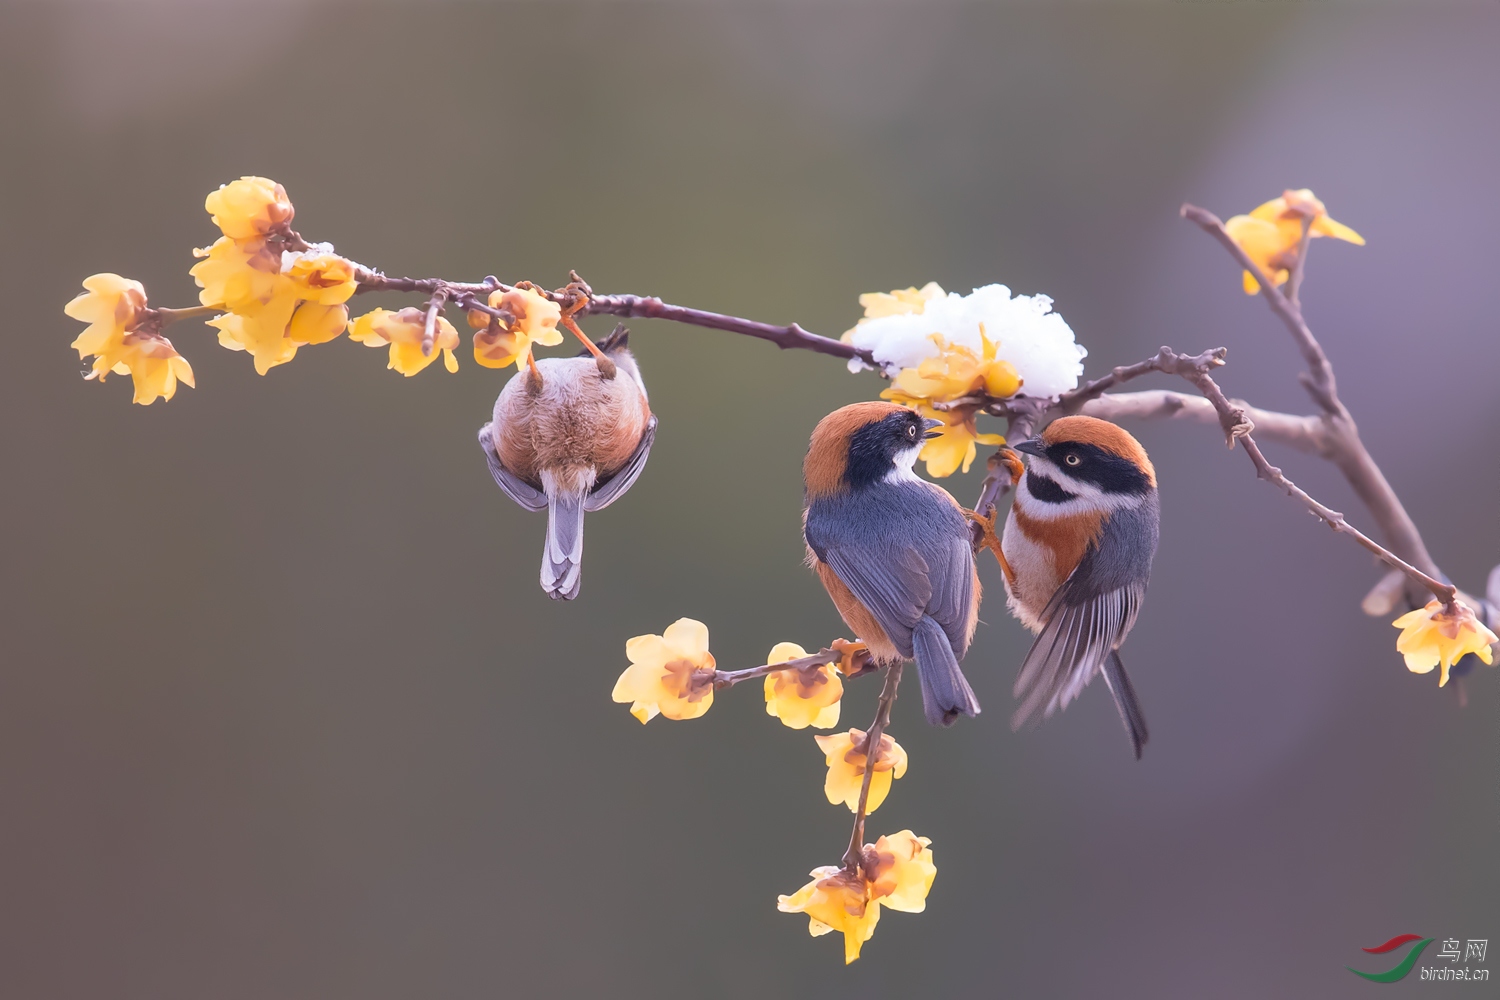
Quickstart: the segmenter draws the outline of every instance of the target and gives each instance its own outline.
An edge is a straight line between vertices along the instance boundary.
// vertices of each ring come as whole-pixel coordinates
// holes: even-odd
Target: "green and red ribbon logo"
[[[1361,949],[1369,954],[1385,954],[1393,952],[1405,945],[1415,941],[1417,943],[1397,965],[1387,971],[1379,973],[1365,972],[1345,966],[1352,972],[1361,977],[1374,982],[1387,983],[1397,982],[1409,974],[1423,951],[1434,939],[1415,934],[1408,933],[1395,936],[1379,946]]]

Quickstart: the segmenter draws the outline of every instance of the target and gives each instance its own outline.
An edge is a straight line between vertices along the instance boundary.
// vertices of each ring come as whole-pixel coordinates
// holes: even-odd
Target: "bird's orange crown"
[[[1075,415],[1061,418],[1048,425],[1042,434],[1043,443],[1049,446],[1061,443],[1075,442],[1081,444],[1089,444],[1133,462],[1142,468],[1152,486],[1157,486],[1154,468],[1145,450],[1133,436],[1117,425],[1094,417]]]
[[[879,421],[906,408],[896,404],[880,401],[869,401],[847,405],[825,416],[814,429],[804,464],[804,479],[808,499],[831,495],[844,489],[850,443],[856,431],[868,424]]]

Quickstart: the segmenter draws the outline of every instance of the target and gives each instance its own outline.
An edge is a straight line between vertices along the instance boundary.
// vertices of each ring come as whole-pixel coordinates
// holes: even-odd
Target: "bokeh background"
[[[339,341],[261,377],[196,323],[170,331],[199,376],[169,404],[130,406],[128,378],[84,384],[61,307],[88,273],[111,269],[142,279],[160,305],[193,302],[190,247],[212,241],[203,194],[242,173],[268,174],[288,186],[302,233],[393,273],[562,283],[575,267],[595,285],[837,334],[856,320],[858,293],[936,280],[958,291],[992,281],[1053,296],[1100,372],[1157,348],[1229,347],[1225,389],[1264,406],[1306,411],[1291,344],[1218,247],[1175,215],[1185,198],[1229,216],[1292,187],[1310,186],[1370,245],[1316,244],[1304,298],[1366,437],[1451,577],[1473,591],[1500,556],[1494,379],[1500,9],[1495,4],[1183,3],[353,3],[102,0],[0,6],[0,280],[8,373],[1,397],[0,994],[21,998],[761,997],[1337,997],[1426,986],[1373,987],[1343,969],[1384,967],[1358,950],[1396,935],[1500,939],[1496,675],[1480,668],[1468,700],[1402,669],[1387,622],[1363,618],[1356,603],[1379,574],[1368,558],[1265,485],[1205,426],[1135,426],[1160,469],[1164,525],[1150,598],[1127,651],[1153,730],[1145,760],[1134,763],[1103,688],[1032,733],[1008,731],[1009,686],[1028,639],[993,596],[966,668],[987,711],[947,732],[923,725],[914,688],[898,704],[893,728],[913,762],[871,828],[930,835],[940,871],[924,916],[889,913],[857,965],[774,904],[842,851],[850,815],[824,802],[813,739],[767,719],[756,690],[731,691],[700,722],[639,724],[609,698],[627,639],[688,615],[708,622],[721,666],[753,666],[780,639],[817,647],[845,630],[801,560],[799,460],[818,417],[881,387],[836,361],[711,331],[640,322],[633,338],[662,425],[649,470],[625,501],[590,519],[584,591],[573,605],[550,603],[535,585],[544,525],[494,489],[473,440],[504,377],[471,364],[401,380],[377,352]],[[1295,479],[1368,526],[1343,481],[1314,459],[1271,448]],[[854,683],[846,722],[867,722],[877,685]],[[945,484],[972,501],[981,470]]]

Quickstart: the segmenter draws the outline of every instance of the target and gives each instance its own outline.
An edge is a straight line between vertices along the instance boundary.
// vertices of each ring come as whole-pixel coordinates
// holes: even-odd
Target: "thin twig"
[[[189,319],[216,315],[226,311],[222,308],[215,306],[198,306],[176,309],[163,307],[148,311],[147,321],[149,321],[149,313],[154,313],[157,318],[157,329],[164,328],[178,322]]]
[[[841,658],[841,652],[825,647],[820,652],[803,657],[775,664],[769,664],[733,671],[715,671],[713,681],[715,689],[731,687],[739,683],[763,677],[773,673],[792,670],[799,670],[838,662]]]
[[[1349,524],[1342,513],[1327,507],[1298,487],[1278,469],[1267,461],[1251,434],[1254,427],[1244,410],[1232,405],[1208,371],[1223,364],[1222,350],[1193,357],[1179,354],[1164,346],[1155,360],[1158,370],[1183,377],[1195,386],[1216,411],[1228,445],[1232,447],[1237,443],[1243,448],[1261,478],[1279,487],[1290,496],[1296,499],[1337,532],[1347,534],[1389,566],[1402,572],[1448,606],[1458,597],[1456,588],[1418,569]]]
[[[449,294],[449,289],[445,286],[440,286],[430,297],[425,315],[423,335],[421,345],[423,357],[430,356],[434,348],[437,318],[442,311]]]
[[[873,354],[867,349],[811,333],[795,323],[782,326],[667,303],[656,297],[631,295],[590,295],[578,315],[609,315],[628,318],[655,318],[744,335],[769,341],[784,349],[801,349],[844,359],[858,359],[873,365]],[[448,282],[442,279],[419,279],[386,276],[377,272],[361,269],[357,274],[358,292],[379,291],[422,292],[430,295],[445,287],[451,294],[487,294],[495,290],[508,291],[514,288],[490,277],[481,283]],[[553,291],[537,290],[562,306],[575,305],[583,285],[580,280],[563,289]]]
[[[850,841],[843,859],[844,869],[856,873],[862,860],[868,799],[876,760],[880,751],[881,739],[888,724],[903,670],[903,664],[898,662],[886,667],[886,677],[879,699],[876,716],[865,736],[865,769]]]

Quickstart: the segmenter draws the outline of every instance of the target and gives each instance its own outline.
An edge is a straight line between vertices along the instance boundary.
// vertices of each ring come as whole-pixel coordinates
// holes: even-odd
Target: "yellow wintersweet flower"
[[[1448,683],[1450,667],[1468,653],[1476,654],[1486,665],[1493,665],[1491,646],[1500,641],[1496,634],[1477,619],[1472,609],[1460,601],[1455,601],[1453,611],[1448,611],[1441,601],[1434,599],[1423,608],[1404,614],[1392,623],[1403,630],[1397,641],[1397,650],[1403,654],[1408,669],[1415,673],[1426,673],[1440,666],[1440,688]]]
[[[148,406],[158,398],[172,399],[179,380],[191,386],[195,385],[192,369],[166,338],[154,333],[137,333],[134,328],[146,318],[147,298],[142,283],[111,273],[100,273],[83,280],[85,291],[64,306],[65,315],[90,324],[72,343],[82,359],[95,356],[88,378],[104,381],[109,373],[132,375],[135,403]]]
[[[919,837],[908,829],[892,835],[883,836],[873,845],[866,845],[864,865],[872,884],[872,895],[881,905],[905,912],[918,913],[925,911],[925,901],[935,877],[936,868],[933,862],[929,838]]]
[[[1308,227],[1312,237],[1330,236],[1356,245],[1365,245],[1365,239],[1350,227],[1337,222],[1327,215],[1326,206],[1308,189],[1289,190],[1280,197],[1262,204],[1247,215],[1234,216],[1225,223],[1225,231],[1277,286],[1285,283],[1296,265],[1301,243],[1303,220],[1311,220]],[[1253,295],[1259,290],[1259,284],[1248,270],[1242,275],[1244,291]]]
[[[785,726],[795,729],[813,728],[828,729],[838,725],[843,686],[833,663],[818,666],[774,672],[765,676],[764,689],[767,714],[780,719]],[[767,664],[783,663],[810,655],[799,644],[782,642],[773,647],[766,660]]]
[[[947,294],[937,282],[929,282],[920,289],[910,287],[885,293],[862,293],[857,300],[864,309],[864,319],[871,319],[894,315],[919,314],[924,312],[928,302],[943,297]],[[844,334],[845,341],[854,333],[851,329]]]
[[[281,253],[263,240],[236,241],[228,237],[222,237],[209,247],[194,250],[194,255],[203,259],[191,268],[190,273],[202,289],[199,296],[201,304],[237,311],[248,310],[266,304],[292,286],[290,279],[280,273]]]
[[[425,317],[424,310],[409,306],[396,313],[380,307],[355,319],[349,326],[349,338],[370,347],[390,346],[388,367],[409,377],[416,374],[435,361],[441,351],[447,371],[458,371],[458,362],[453,352],[460,345],[457,331],[444,317],[437,317],[432,354],[422,354]]]
[[[187,360],[179,355],[169,340],[159,335],[128,333],[123,339],[126,350],[125,357],[113,370],[123,374],[122,368],[133,376],[134,403],[149,405],[157,398],[169,400],[174,396],[179,380],[191,387],[195,385],[193,372]]]
[[[922,912],[936,873],[929,840],[905,830],[865,845],[856,870],[827,866],[812,870],[813,880],[790,896],[778,896],[778,909],[784,912],[801,912],[809,916],[809,934],[817,937],[836,930],[844,934],[846,965],[859,957],[863,943],[872,937],[882,906],[905,912]]]
[[[289,336],[289,328],[298,303],[294,286],[287,280],[275,285],[273,296],[267,302],[241,306],[237,311],[224,314],[208,321],[208,325],[218,328],[220,344],[230,350],[247,351],[253,356],[256,372],[264,376],[272,367],[291,361],[301,343]]]
[[[561,307],[534,289],[517,287],[508,291],[496,290],[490,294],[488,304],[493,308],[504,310],[512,316],[513,320],[496,319],[493,324],[487,314],[470,311],[469,324],[479,330],[473,337],[475,361],[481,365],[491,368],[503,368],[513,363],[520,364],[531,351],[533,344],[556,346],[564,339],[557,326],[561,318]]]
[[[305,300],[296,309],[291,318],[287,331],[287,338],[301,345],[314,345],[329,342],[343,333],[349,322],[349,312],[346,304],[325,305]]]
[[[859,874],[849,872],[835,866],[824,866],[811,870],[813,880],[791,895],[779,895],[777,908],[783,912],[799,912],[808,915],[810,936],[818,937],[836,930],[844,935],[846,965],[859,958],[862,945],[872,937],[880,915],[880,907],[870,896],[870,884]]]
[[[922,417],[940,421],[940,426],[933,429],[935,436],[925,441],[919,456],[925,463],[928,474],[936,478],[945,478],[961,468],[966,474],[977,456],[977,444],[1005,444],[1004,435],[978,432],[976,422],[978,406],[966,406],[951,410],[937,410],[926,400],[892,388],[882,392],[882,398],[915,408]]]
[[[682,617],[665,629],[663,635],[639,635],[627,641],[626,654],[631,664],[619,677],[612,692],[612,700],[618,703],[632,702],[630,713],[644,724],[659,714],[674,721],[696,718],[707,712],[713,701],[715,660],[708,650],[708,629],[702,622]]]
[[[295,284],[299,298],[322,305],[335,305],[347,302],[357,289],[356,264],[332,252],[305,252],[292,258],[285,274]]]
[[[64,313],[71,318],[88,323],[87,327],[70,345],[79,351],[80,359],[96,356],[91,377],[106,375],[121,361],[124,353],[123,336],[140,322],[147,308],[147,297],[143,286],[140,282],[112,273],[100,273],[89,276],[81,283],[86,290],[64,305]]]
[[[205,206],[213,221],[227,237],[237,240],[248,240],[264,236],[291,221],[294,216],[294,209],[283,186],[264,177],[246,176],[221,187],[207,196]]]
[[[867,733],[858,729],[852,729],[845,733],[813,737],[825,755],[828,772],[825,782],[825,795],[831,804],[843,803],[853,812],[857,812],[867,761]],[[888,734],[882,734],[872,776],[866,808],[867,814],[876,810],[888,795],[894,779],[905,775],[908,763],[907,753]]]
[[[1007,398],[1019,391],[1022,382],[1011,362],[996,358],[998,343],[989,339],[980,323],[981,354],[962,344],[951,344],[939,333],[930,334],[930,339],[939,347],[940,355],[922,360],[917,368],[903,368],[893,381],[894,390],[912,398],[944,402],[961,398],[981,391],[998,398]]]

